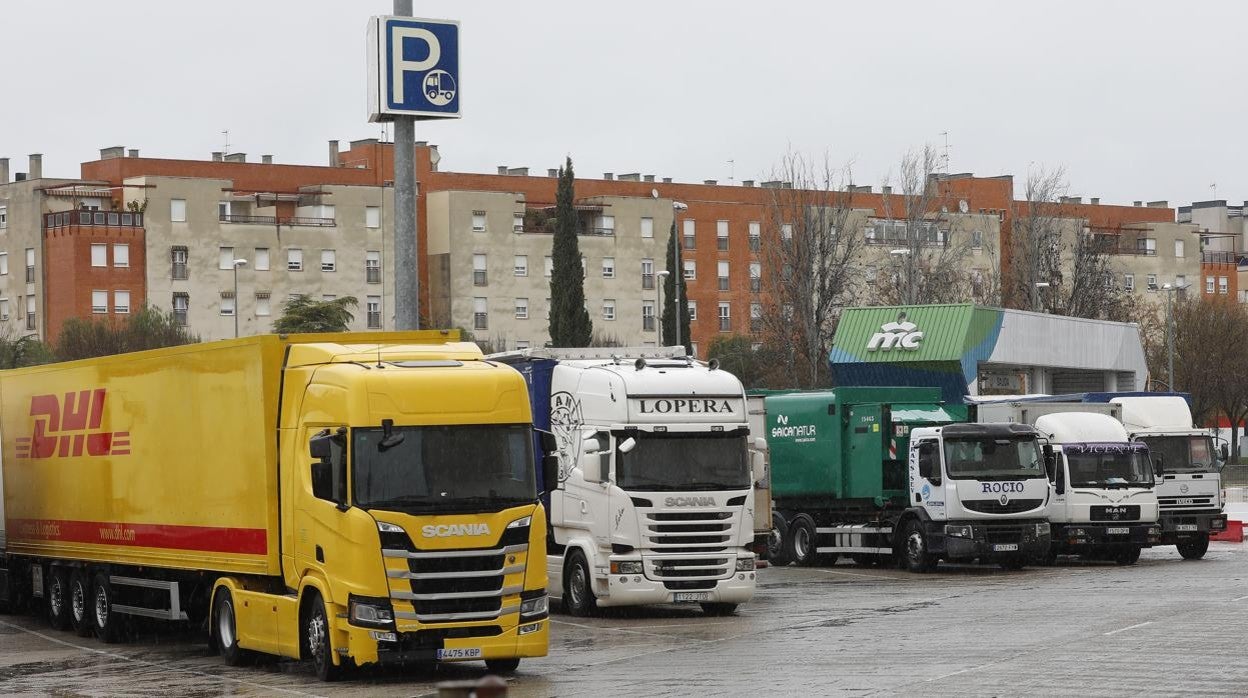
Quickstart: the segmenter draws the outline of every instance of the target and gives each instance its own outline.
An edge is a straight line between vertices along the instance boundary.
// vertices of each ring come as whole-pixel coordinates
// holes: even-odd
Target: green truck
[[[994,561],[1007,568],[1018,568],[1047,552],[1051,540],[1045,512],[1049,494],[1044,452],[1034,428],[1022,424],[968,424],[966,406],[943,403],[939,388],[881,387],[848,387],[831,390],[769,394],[765,398],[765,428],[773,501],[773,529],[767,550],[773,564],[832,564],[843,554],[860,564],[895,561],[917,573],[933,569],[939,561]]]

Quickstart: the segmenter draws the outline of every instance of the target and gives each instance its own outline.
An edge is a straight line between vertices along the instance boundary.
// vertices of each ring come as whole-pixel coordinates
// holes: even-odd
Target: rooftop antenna
[[[729,159],[726,163],[730,165],[730,170],[729,181],[730,185],[734,182],[735,168],[735,159]]]
[[[230,131],[227,129],[220,132],[223,134],[224,138],[223,154],[230,154],[230,144],[229,137]]]
[[[943,159],[944,169],[947,175],[950,171],[950,152],[949,135],[948,130],[940,133],[944,139],[944,146],[942,158]]]
[[[1217,185],[1215,181],[1209,185],[1212,191],[1212,199],[1217,201]]]

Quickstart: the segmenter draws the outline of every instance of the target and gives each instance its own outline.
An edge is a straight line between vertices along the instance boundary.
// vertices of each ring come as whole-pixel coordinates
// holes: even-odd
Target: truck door
[[[909,456],[910,504],[926,509],[932,519],[941,520],[946,518],[942,457],[939,439],[925,438],[912,443]]]
[[[298,451],[298,467],[302,474],[299,480],[306,489],[306,495],[299,498],[300,506],[296,521],[296,568],[324,570],[336,558],[338,564],[344,564],[349,559],[344,553],[351,545],[344,535],[342,521],[348,503],[347,486],[347,445],[345,436],[335,435],[328,429],[302,427]],[[314,442],[320,442],[326,454],[323,458],[311,456]]]

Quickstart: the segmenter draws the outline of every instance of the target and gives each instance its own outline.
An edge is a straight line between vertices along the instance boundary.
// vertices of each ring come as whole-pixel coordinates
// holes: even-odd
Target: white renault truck
[[[536,438],[539,458],[557,457],[559,481],[549,488],[548,584],[552,596],[561,597],[566,610],[573,615],[590,615],[599,607],[665,603],[699,604],[707,614],[729,614],[753,596],[756,582],[754,545],[754,482],[763,476],[752,472],[746,400],[741,382],[731,374],[687,357],[682,348],[642,348],[530,349],[488,357],[518,369],[528,384],[536,427],[553,432],[553,454]]]

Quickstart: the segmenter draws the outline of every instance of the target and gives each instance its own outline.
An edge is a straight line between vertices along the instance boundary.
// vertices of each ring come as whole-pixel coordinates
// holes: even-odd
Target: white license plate
[[[1018,551],[1018,544],[1014,544],[993,544],[993,552],[1001,552]]]
[[[708,600],[711,595],[707,592],[675,592],[673,600],[678,603],[685,602],[703,602]]]
[[[1194,524],[1177,524],[1175,529],[1179,532],[1194,532],[1198,530],[1198,526]]]
[[[1124,535],[1129,534],[1130,529],[1127,527],[1108,527],[1105,532],[1109,535]]]
[[[479,659],[482,654],[481,648],[451,648],[449,649],[441,649],[437,650],[436,658],[439,660],[460,660]]]

